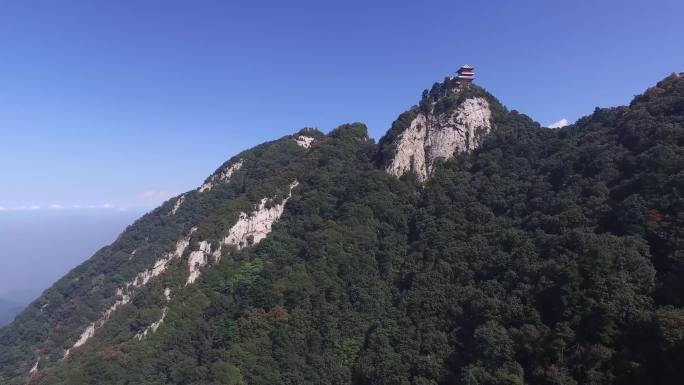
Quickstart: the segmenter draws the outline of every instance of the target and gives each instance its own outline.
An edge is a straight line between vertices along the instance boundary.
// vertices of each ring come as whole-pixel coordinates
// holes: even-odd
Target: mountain
[[[197,189],[172,198],[128,227],[117,240],[63,277],[0,332],[0,382],[10,384],[518,384],[678,384],[684,365],[684,77],[672,75],[637,97],[627,106],[597,110],[564,129],[544,129],[525,115],[507,109],[483,88],[448,78],[424,92],[419,104],[401,115],[377,145],[361,123],[345,124],[326,134],[308,128],[238,154],[222,165]]]

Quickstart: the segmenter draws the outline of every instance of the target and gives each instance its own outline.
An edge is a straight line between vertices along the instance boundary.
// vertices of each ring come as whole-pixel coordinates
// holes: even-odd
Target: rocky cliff
[[[400,116],[388,134],[380,143],[385,153],[382,162],[386,171],[398,178],[412,171],[420,183],[426,182],[432,174],[437,163],[446,161],[461,153],[469,153],[479,147],[483,139],[495,125],[494,114],[504,108],[492,97],[475,85],[462,89],[451,89],[448,82],[434,86],[432,92],[425,94],[420,106],[415,107]]]
[[[459,152],[469,152],[476,148],[491,128],[491,112],[489,102],[483,97],[473,97],[465,100],[455,110],[440,112],[420,112],[411,122],[409,126],[399,137],[393,157],[386,169],[390,174],[399,177],[410,171],[414,171],[419,181],[423,182],[427,180],[437,161],[450,159]]]

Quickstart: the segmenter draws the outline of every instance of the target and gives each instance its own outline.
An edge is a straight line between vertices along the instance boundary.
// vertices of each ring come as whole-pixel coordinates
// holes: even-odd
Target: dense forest
[[[326,134],[310,128],[231,157],[214,175],[240,162],[229,181],[204,192],[192,191],[170,200],[134,223],[115,241],[57,282],[6,328],[0,329],[0,382],[4,384],[375,384],[428,385],[465,384],[681,384],[684,364],[684,77],[672,75],[637,97],[627,106],[597,110],[572,125],[559,129],[545,129],[525,115],[507,109],[479,86],[453,93],[449,78],[425,92],[419,105],[401,115],[378,145],[369,137],[363,123],[343,125]],[[461,153],[440,163],[425,184],[410,173],[398,179],[383,170],[401,133],[420,110],[431,109],[452,110],[471,94],[486,98],[492,106],[492,128],[475,151]],[[224,247],[193,284],[187,284],[188,270],[184,259],[206,239],[215,246],[241,215],[261,202],[269,208],[284,204],[284,212],[264,241],[242,247]],[[130,302],[120,307],[88,342],[64,355],[87,325],[116,301],[116,290],[168,252],[187,233],[190,248],[164,272],[132,295]],[[163,322],[153,334],[135,338],[162,317]],[[310,148],[296,143],[300,134],[313,138]]]

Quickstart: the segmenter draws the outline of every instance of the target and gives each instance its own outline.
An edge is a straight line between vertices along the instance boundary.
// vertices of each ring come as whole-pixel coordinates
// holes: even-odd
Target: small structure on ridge
[[[474,79],[474,67],[466,64],[458,69],[457,74],[457,80],[459,88],[463,88],[469,85]]]

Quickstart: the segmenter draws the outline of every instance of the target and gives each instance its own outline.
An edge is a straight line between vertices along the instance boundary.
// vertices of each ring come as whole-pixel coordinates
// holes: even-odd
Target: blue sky
[[[381,137],[399,113],[416,103],[421,92],[465,62],[475,65],[477,81],[510,108],[524,112],[545,126],[564,117],[571,122],[597,107],[629,103],[630,98],[673,71],[684,71],[684,2],[678,1],[354,1],[248,1],[58,1],[4,0],[0,6],[0,211],[64,209],[77,206],[122,209],[150,208],[171,195],[194,188],[221,163],[238,151],[311,125],[326,131],[350,120],[366,122],[374,139]]]

